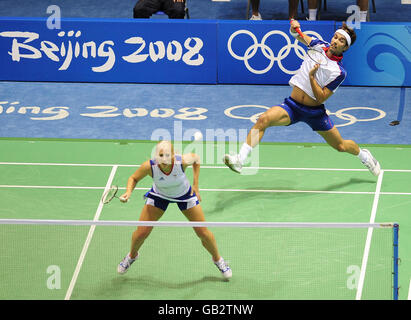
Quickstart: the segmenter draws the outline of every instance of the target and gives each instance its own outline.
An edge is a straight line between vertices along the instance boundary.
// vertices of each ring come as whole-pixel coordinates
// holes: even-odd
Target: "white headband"
[[[351,38],[349,34],[344,30],[343,29],[339,29],[335,32],[337,32],[344,36],[346,40],[349,47],[350,47],[351,43]]]

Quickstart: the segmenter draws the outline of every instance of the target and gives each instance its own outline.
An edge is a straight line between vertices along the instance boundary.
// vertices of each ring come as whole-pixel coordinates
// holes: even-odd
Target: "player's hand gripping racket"
[[[118,197],[117,194],[118,190],[118,186],[114,185],[112,185],[103,195],[102,199],[101,200],[103,204],[108,204],[112,199],[117,198],[124,202],[128,202],[128,198],[127,200],[121,197]]]
[[[308,43],[307,50],[307,55],[316,63],[320,65],[326,65],[328,64],[328,60],[324,53],[324,50],[321,48],[317,48],[311,47]],[[304,39],[304,35],[301,31],[299,27],[296,27],[295,29],[302,39]]]

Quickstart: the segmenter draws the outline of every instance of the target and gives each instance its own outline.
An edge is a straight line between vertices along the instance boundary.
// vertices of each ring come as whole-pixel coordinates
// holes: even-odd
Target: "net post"
[[[399,224],[394,222],[393,227],[393,251],[394,249],[393,256],[393,298],[394,300],[398,300],[399,296],[399,289],[398,282],[399,276],[398,272],[399,258],[398,248],[399,240]]]

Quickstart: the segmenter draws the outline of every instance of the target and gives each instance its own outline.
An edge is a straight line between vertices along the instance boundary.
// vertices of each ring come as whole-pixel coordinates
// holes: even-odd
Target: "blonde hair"
[[[174,156],[174,148],[172,143],[170,142],[172,141],[165,140],[161,140],[163,141],[159,141],[156,146],[156,154],[158,154],[159,153],[161,149],[169,149]]]
[[[174,149],[173,145],[170,141],[164,140],[162,140],[156,145],[154,157],[158,163],[164,163],[164,161],[166,161],[165,163],[168,163],[168,161],[172,162],[172,160],[174,157]],[[162,151],[165,153],[171,152],[170,157],[165,157],[165,155],[160,156],[160,152]]]

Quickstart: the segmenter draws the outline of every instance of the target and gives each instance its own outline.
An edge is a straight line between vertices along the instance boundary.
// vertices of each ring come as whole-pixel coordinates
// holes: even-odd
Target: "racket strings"
[[[315,62],[321,65],[325,65],[328,63],[328,59],[325,56],[323,51],[321,49],[321,51],[311,48],[310,47],[307,51],[307,55]]]
[[[118,186],[114,185],[110,187],[110,189],[105,192],[102,198],[102,202],[105,204],[109,203],[116,195],[118,190]]]

